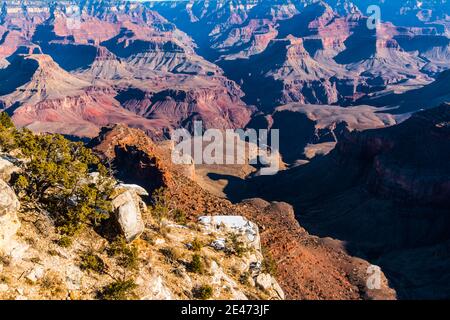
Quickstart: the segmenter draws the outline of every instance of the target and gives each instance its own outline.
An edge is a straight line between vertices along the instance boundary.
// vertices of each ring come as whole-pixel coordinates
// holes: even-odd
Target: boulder
[[[0,179],[0,251],[9,251],[13,238],[20,226],[20,223],[17,216],[17,212],[20,208],[20,204],[14,192],[9,185]]]
[[[278,282],[273,278],[272,279],[272,288],[276,293],[281,300],[284,300],[285,298],[285,296],[284,292]]]
[[[209,282],[215,289],[215,296],[220,296],[222,290],[226,290],[230,295],[231,300],[248,300],[247,296],[239,289],[239,286],[235,280],[234,280],[225,273],[222,267],[218,265],[216,261],[212,261],[211,263],[209,272],[211,275]]]
[[[248,245],[255,248],[256,250],[261,251],[260,239],[258,226],[254,223],[241,216],[232,216],[218,215],[216,216],[203,216],[199,217],[199,223],[206,227],[207,230],[212,231],[223,229],[227,231],[242,235],[244,240],[246,241]]]
[[[20,168],[15,165],[7,156],[1,154],[0,159],[0,179],[4,181],[8,181],[10,180],[13,173],[21,171],[20,170]]]
[[[44,267],[43,267],[39,265],[34,268],[26,275],[26,279],[34,283],[38,281],[40,279],[44,277],[45,271]]]
[[[141,208],[141,204],[142,200],[134,191],[128,190],[123,192],[116,197],[112,201],[113,208],[116,213],[117,220],[119,224],[127,242],[131,242],[132,241],[141,235],[144,230],[144,224],[142,219]]]
[[[20,204],[17,198],[17,197],[11,187],[5,182],[1,179],[0,180],[0,217],[9,214],[11,215],[17,213],[18,209],[20,208]]]
[[[282,289],[278,283],[275,278],[273,278],[270,274],[264,273],[260,273],[255,279],[255,283],[257,287],[273,295],[282,300],[286,299],[285,298],[285,295]]]
[[[127,184],[121,183],[117,185],[117,188],[131,191],[136,193],[137,195],[142,196],[149,196],[148,192],[142,187],[138,185],[134,184]]]
[[[169,288],[165,284],[161,276],[155,275],[154,277],[148,280],[143,279],[139,277],[136,281],[137,284],[143,287],[144,291],[144,296],[140,299],[145,300],[174,300],[173,296]]]
[[[260,273],[256,278],[256,282],[255,280],[257,287],[258,287],[266,291],[269,291],[272,287],[272,277],[268,274],[264,273]]]
[[[226,246],[226,240],[224,238],[220,238],[215,240],[209,245],[212,247],[217,250],[225,250]]]

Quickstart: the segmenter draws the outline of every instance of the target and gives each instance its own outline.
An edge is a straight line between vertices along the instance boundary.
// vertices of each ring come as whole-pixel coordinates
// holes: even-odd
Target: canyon
[[[444,104],[439,107],[417,113],[402,123],[393,127],[354,132],[345,131],[335,149],[319,160],[280,173],[272,177],[258,177],[248,181],[242,181],[242,186],[235,186],[235,190],[247,188],[248,192],[245,196],[264,196],[269,201],[284,201],[293,204],[299,222],[309,231],[320,236],[329,236],[345,241],[348,251],[381,266],[395,289],[399,298],[443,299],[447,294],[448,282],[444,271],[447,267],[448,257],[445,252],[448,245],[449,179],[449,125],[450,105]],[[441,270],[435,273],[429,269]]]
[[[279,105],[294,102],[306,104],[335,104],[344,105],[353,104],[361,98],[376,92],[387,90],[397,91],[409,86],[424,86],[448,68],[448,3],[422,3],[420,7],[412,1],[391,6],[381,1],[375,1],[383,14],[381,22],[373,29],[368,28],[367,4],[361,1],[277,1],[270,3],[263,1],[233,2],[215,1],[188,3],[156,3],[151,5],[190,35],[198,44],[200,53],[223,68],[227,76],[241,84],[246,95],[244,101],[255,105],[261,110],[269,112]]]
[[[150,135],[162,137],[166,130],[182,126],[188,126],[194,119],[203,120],[206,127],[223,128],[243,127],[249,120],[253,110],[241,100],[242,92],[236,84],[224,77],[220,68],[195,54],[191,39],[158,14],[140,5],[123,2],[108,4],[91,1],[79,12],[79,25],[71,26],[73,18],[66,13],[66,4],[78,8],[77,3],[72,1],[49,4],[45,1],[31,1],[28,9],[20,7],[28,2],[20,2],[3,4],[1,58],[5,65],[2,74],[1,105],[8,111],[19,126],[25,126],[37,131],[56,132],[82,137],[95,137],[102,126],[113,123],[123,123],[146,130]],[[11,82],[11,72],[16,74]]]
[[[159,189],[167,190],[174,208],[185,213],[189,231],[171,220],[173,240],[155,235],[160,244],[140,238],[136,243],[160,260],[163,239],[187,254],[184,241],[193,241],[192,235],[203,237],[196,226],[200,216],[240,216],[259,226],[261,245],[276,262],[276,273],[267,293],[256,286],[241,285],[233,276],[234,265],[246,260],[221,256],[208,246],[203,251],[230,264],[225,271],[212,266],[232,292],[216,292],[214,298],[361,299],[445,299],[449,297],[448,264],[450,192],[449,154],[450,50],[450,4],[444,0],[370,1],[380,10],[381,18],[375,21],[366,0],[219,0],[159,1],[85,0],[14,0],[0,2],[0,110],[9,115],[18,129],[43,134],[61,134],[72,141],[81,141],[110,167],[118,184],[139,186],[148,194],[141,199],[151,208]],[[171,163],[173,131],[182,127],[193,133],[195,121],[201,121],[204,129],[259,129],[280,131],[280,172],[272,176],[260,176],[260,168],[249,163],[230,165]],[[143,270],[143,281],[151,280],[161,292],[148,292],[149,288],[141,285],[141,297],[192,299],[193,285],[180,290],[179,279],[152,257],[149,261],[158,265],[161,278]],[[17,230],[16,220],[21,220],[22,230],[39,239],[30,252],[38,252],[59,237],[50,222],[44,219],[45,227],[51,230],[49,238],[42,238],[42,234],[14,204],[10,227]],[[381,288],[373,291],[367,287],[367,270],[374,265],[382,267]],[[106,240],[92,230],[77,242],[77,246]],[[1,177],[2,193],[15,200],[9,189],[9,166]],[[74,264],[74,250],[57,248],[64,261]],[[89,283],[105,284],[106,276],[97,281],[84,275]],[[83,289],[80,297],[92,300],[94,294]],[[1,154],[4,159],[14,158],[15,154]],[[38,297],[28,286],[30,298]],[[16,278],[14,268],[5,267]]]

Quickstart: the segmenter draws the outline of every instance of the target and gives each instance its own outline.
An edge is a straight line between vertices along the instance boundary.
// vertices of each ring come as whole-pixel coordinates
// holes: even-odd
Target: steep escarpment
[[[250,214],[264,230],[261,235],[262,243],[277,263],[277,272],[278,278],[288,297],[296,299],[380,299],[395,299],[395,292],[390,287],[383,275],[380,279],[381,286],[377,289],[373,290],[368,287],[367,282],[370,271],[370,265],[365,261],[355,257],[349,256],[344,243],[330,238],[320,238],[312,236],[298,223],[295,216],[294,209],[286,203],[278,202],[269,203],[261,199],[253,199],[242,202],[246,206],[253,208]]]
[[[272,200],[284,201],[294,204],[299,221],[308,231],[321,236],[327,235],[347,242],[347,248],[353,253],[381,266],[401,298],[444,298],[449,292],[440,289],[445,278],[444,273],[434,272],[433,267],[443,271],[449,261],[445,259],[436,258],[448,241],[449,180],[448,163],[449,159],[448,137],[449,105],[442,106],[415,114],[403,123],[392,127],[344,134],[334,150],[327,156],[300,167],[283,172],[272,178],[264,177],[257,178],[254,186],[257,194]],[[417,260],[410,259],[415,252],[423,258]]]
[[[286,163],[292,164],[298,160],[308,160],[317,156],[325,155],[330,152],[341,139],[344,133],[351,131],[360,131],[394,125],[403,118],[391,115],[387,109],[383,112],[376,108],[367,106],[343,107],[327,105],[308,105],[293,103],[278,107],[270,116],[258,115],[253,118],[247,127],[259,129],[279,130],[280,153]]]
[[[449,158],[448,149],[449,137],[449,105],[445,104],[440,107],[434,109],[429,112],[419,112],[402,124],[383,130],[381,134],[377,132],[369,131],[353,136],[349,136],[337,147],[342,158],[348,154],[355,154],[362,158],[373,158],[373,171],[369,178],[370,189],[377,194],[412,204],[418,204],[436,206],[447,206],[449,193],[448,185],[449,169],[446,163]]]

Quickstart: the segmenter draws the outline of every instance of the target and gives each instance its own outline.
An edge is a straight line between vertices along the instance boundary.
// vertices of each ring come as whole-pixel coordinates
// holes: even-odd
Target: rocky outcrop
[[[146,204],[141,200],[140,195],[144,196],[148,196],[148,193],[140,187],[135,185],[129,185],[119,184],[115,189],[115,193],[119,194],[111,200],[113,208],[116,212],[116,219],[127,242],[131,242],[140,236],[143,232],[145,227],[142,216],[142,211],[146,211]]]
[[[323,237],[332,237],[346,242],[349,252],[380,266],[401,298],[446,297],[449,292],[439,289],[447,281],[432,269],[448,268],[448,261],[439,259],[437,255],[448,242],[448,230],[450,223],[448,215],[450,194],[449,183],[450,137],[449,133],[450,105],[443,106],[417,113],[402,123],[391,127],[343,134],[334,151],[328,155],[307,165],[281,172],[274,177],[261,177],[254,180],[259,194],[271,200],[286,201],[294,205],[300,222],[308,231]],[[416,260],[411,257],[419,253],[422,258]]]
[[[20,207],[20,204],[14,192],[4,181],[0,179],[0,253],[8,255],[12,255],[14,250],[17,246],[17,242],[15,240],[15,236],[20,226],[20,223],[18,219],[17,213]]]
[[[202,216],[198,218],[199,222],[204,225],[207,230],[211,231],[217,230],[222,228],[226,231],[233,233],[237,235],[241,235],[245,241],[246,245],[255,249],[260,252],[261,248],[258,226],[253,223],[245,218],[241,216],[222,216],[218,215],[216,216]]]
[[[4,155],[0,155],[0,179],[4,181],[9,181],[11,178],[12,174],[16,173],[20,171],[20,168],[13,163],[14,159]]]
[[[171,175],[167,168],[167,165],[162,161],[157,146],[147,137],[143,131],[130,128],[123,125],[115,125],[115,126],[103,129],[98,138],[92,140],[90,144],[97,153],[112,163],[118,172],[117,175],[118,179],[126,183],[136,184],[145,188],[149,194],[159,188],[169,186],[172,182]]]
[[[249,278],[247,281],[253,286],[259,288],[271,296],[280,299],[284,299],[284,293],[276,280],[269,274],[264,273],[260,270],[265,258],[262,253],[258,226],[254,223],[241,216],[224,216],[218,215],[214,216],[202,216],[198,218],[199,224],[207,234],[213,235],[215,240],[209,245],[217,251],[224,251],[230,254],[237,254],[243,258],[238,269],[243,274],[247,274]],[[237,287],[235,281],[225,274],[221,267],[216,263],[211,265],[211,272],[214,274],[215,282],[219,283],[224,280],[231,283],[232,287]],[[239,298],[236,291],[235,292],[235,298]],[[242,250],[238,253],[236,250]]]
[[[280,299],[284,299],[285,295],[276,279],[269,274],[262,271],[261,268],[264,262],[264,258],[261,247],[261,243],[258,226],[254,223],[241,216],[202,216],[198,218],[200,224],[204,227],[206,231],[213,234],[220,231],[226,234],[234,234],[239,240],[234,239],[231,243],[224,238],[217,235],[215,240],[209,245],[217,250],[231,251],[235,250],[236,241],[242,241],[245,250],[252,250],[251,254],[248,258],[243,260],[244,266],[242,272],[250,273],[253,284],[274,296],[278,296]]]

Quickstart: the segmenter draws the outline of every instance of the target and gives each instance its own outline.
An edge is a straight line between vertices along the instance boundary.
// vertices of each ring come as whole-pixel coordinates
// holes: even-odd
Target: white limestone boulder
[[[141,300],[173,300],[174,298],[172,293],[169,289],[164,282],[163,278],[159,275],[156,275],[149,279],[145,279],[140,277],[136,280],[136,284],[140,286],[143,290]]]
[[[199,217],[199,223],[205,227],[209,231],[214,232],[222,229],[224,231],[231,232],[237,234],[242,235],[242,238],[246,241],[248,246],[254,248],[260,252],[261,250],[261,246],[258,226],[254,223],[248,220],[242,216],[232,216],[219,215],[215,216],[203,216]]]
[[[18,230],[20,226],[19,220],[17,216],[17,212],[20,208],[20,204],[14,192],[9,185],[2,180],[0,180],[0,252],[7,253],[13,249],[15,244],[14,237]]]
[[[126,190],[113,199],[112,202],[113,209],[115,210],[117,220],[120,226],[124,236],[127,242],[131,242],[142,234],[144,230],[144,223],[142,217],[141,208],[141,204],[142,200],[140,198],[135,192],[130,190]]]
[[[4,181],[9,181],[11,178],[12,174],[20,171],[21,169],[13,163],[13,160],[5,155],[0,155],[0,179]]]
[[[119,189],[122,189],[134,192],[135,193],[140,196],[149,196],[148,192],[142,187],[138,185],[134,184],[127,184],[121,183],[117,185],[118,190]]]
[[[285,295],[282,289],[276,280],[269,274],[265,273],[261,273],[254,279],[257,287],[269,293],[274,294],[280,299],[283,300],[285,299]]]

